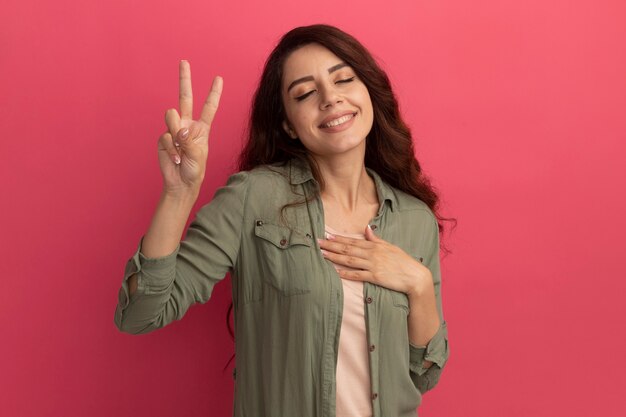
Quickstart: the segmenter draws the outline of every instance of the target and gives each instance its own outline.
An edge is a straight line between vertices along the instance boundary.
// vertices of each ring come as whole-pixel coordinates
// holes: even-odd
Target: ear
[[[282,126],[286,133],[293,139],[297,139],[298,136],[297,136],[296,132],[292,129],[290,124],[285,120],[282,122]]]

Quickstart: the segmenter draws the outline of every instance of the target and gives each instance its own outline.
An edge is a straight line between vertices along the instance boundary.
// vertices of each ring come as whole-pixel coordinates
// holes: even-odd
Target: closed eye
[[[301,101],[305,99],[314,92],[317,90],[312,90],[300,96],[296,97],[297,102],[298,101]],[[355,77],[355,76],[345,79],[341,80],[339,80],[335,83],[348,83],[354,81]]]
[[[317,90],[312,90],[303,95],[296,97],[297,102],[298,101],[301,101],[308,97],[310,95]]]

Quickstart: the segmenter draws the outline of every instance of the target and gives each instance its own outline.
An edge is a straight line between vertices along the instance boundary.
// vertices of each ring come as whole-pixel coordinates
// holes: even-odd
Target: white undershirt
[[[371,390],[368,343],[365,322],[365,307],[362,281],[357,281],[342,279],[343,292],[344,296],[342,321],[341,325],[336,375],[336,417],[372,417]],[[326,232],[336,235],[359,239],[365,239],[364,234],[352,234],[339,232],[325,225]],[[351,270],[352,268],[332,263],[336,269],[344,269]]]

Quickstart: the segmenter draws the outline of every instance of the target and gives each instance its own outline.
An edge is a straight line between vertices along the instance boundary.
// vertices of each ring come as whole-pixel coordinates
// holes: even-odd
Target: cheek
[[[366,90],[362,93],[361,100],[362,106],[362,110],[366,119],[369,120],[373,120],[373,107],[371,99],[367,90]]]
[[[304,111],[299,111],[292,114],[290,119],[294,125],[295,129],[299,131],[306,131],[311,130],[314,126],[313,127],[314,121],[312,117],[311,118],[312,112],[310,111],[306,111],[304,108]]]
[[[364,93],[363,94],[363,99],[365,104],[366,102],[366,107],[368,108],[371,113],[372,109],[372,103],[371,98],[368,91],[366,89]]]
[[[362,108],[364,112],[369,111],[371,114],[372,110],[372,105],[371,98],[367,89],[365,85],[361,85],[355,92],[354,96]]]

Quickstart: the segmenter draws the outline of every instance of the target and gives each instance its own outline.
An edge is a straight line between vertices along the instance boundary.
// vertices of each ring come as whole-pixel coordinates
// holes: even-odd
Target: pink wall
[[[184,319],[152,334],[135,337],[118,332],[112,320],[124,265],[147,227],[162,185],[156,157],[156,139],[164,128],[163,111],[176,105],[178,60],[190,59],[197,102],[201,103],[215,74],[223,75],[226,84],[211,138],[210,171],[198,206],[207,202],[229,174],[240,143],[251,94],[265,58],[280,35],[294,26],[322,22],[335,24],[355,35],[379,58],[388,71],[417,140],[418,156],[442,193],[446,215],[457,217],[460,225],[447,241],[454,253],[443,260],[445,314],[450,333],[451,359],[438,387],[426,395],[419,416],[474,417],[625,416],[626,361],[624,252],[626,101],[626,7],[624,1],[401,1],[381,11],[379,1],[278,1],[270,8],[265,2],[149,1],[105,1],[101,2],[5,0],[0,28],[0,115],[4,136],[0,153],[2,289],[0,293],[0,416],[228,416],[232,405],[232,377],[222,369],[234,349],[224,325],[230,284],[220,284],[211,303],[193,307]]]

